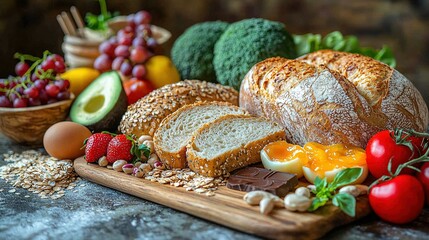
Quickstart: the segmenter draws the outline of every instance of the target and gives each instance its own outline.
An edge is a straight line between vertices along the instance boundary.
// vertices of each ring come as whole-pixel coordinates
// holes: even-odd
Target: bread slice
[[[128,134],[134,134],[137,138],[143,135],[149,135],[153,136],[161,121],[170,114],[187,104],[191,104],[196,102],[211,101],[219,101],[228,102],[238,106],[238,92],[231,87],[199,80],[185,80],[175,83],[166,85],[153,91],[133,104],[129,106],[127,110],[123,116],[118,129],[121,133]]]
[[[248,113],[245,110],[229,103],[225,102],[200,102],[193,104],[185,105],[164,119],[155,133],[153,138],[156,152],[161,161],[165,164],[167,168],[182,168],[186,167],[186,146],[195,131],[205,124],[211,122],[224,115],[243,115]]]
[[[229,115],[220,118],[212,122],[205,125],[195,132],[190,142],[187,146],[186,154],[189,167],[194,171],[205,176],[213,177],[223,175],[234,170],[260,161],[260,152],[265,145],[271,142],[285,139],[285,132],[279,125],[264,118],[259,118],[248,116],[233,116]]]

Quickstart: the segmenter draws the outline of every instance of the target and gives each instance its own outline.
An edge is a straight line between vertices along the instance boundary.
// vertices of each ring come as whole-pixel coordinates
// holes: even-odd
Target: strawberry
[[[85,160],[90,163],[97,162],[99,158],[103,157],[101,156],[106,156],[108,144],[112,140],[113,136],[111,134],[107,133],[95,133],[85,140]]]
[[[117,160],[124,160],[128,162],[130,162],[133,158],[132,149],[134,149],[134,140],[130,137],[126,135],[122,134],[115,136],[109,143],[107,149],[107,160],[109,163],[113,163]]]

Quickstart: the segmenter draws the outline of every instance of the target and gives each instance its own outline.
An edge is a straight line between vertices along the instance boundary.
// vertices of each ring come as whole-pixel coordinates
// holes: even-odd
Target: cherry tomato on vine
[[[429,205],[429,162],[425,162],[421,168],[420,167],[421,172],[418,174],[418,178],[420,181],[422,183],[426,198],[426,204]]]
[[[385,221],[398,224],[402,224],[410,222],[418,217],[422,210],[424,205],[424,193],[422,185],[416,177],[404,174],[395,177],[389,180],[375,184],[370,190],[369,195],[369,203],[376,214]]]
[[[149,93],[154,90],[154,88],[149,81],[145,80],[131,79],[123,83],[123,86],[127,96],[128,101],[128,105],[135,103],[135,102]]]
[[[409,161],[410,160],[419,157],[419,152],[416,146],[411,142],[418,142],[417,137],[404,137],[404,135],[401,131],[397,132],[397,131],[384,130],[374,135],[368,142],[366,149],[368,169],[374,177],[379,178],[385,175],[390,175],[388,169],[389,161],[392,161],[392,172],[394,173],[399,165]],[[400,173],[405,174],[412,174],[416,172],[411,169],[407,168]],[[412,138],[415,138],[413,141]]]
[[[426,137],[420,137],[410,136],[409,139],[412,144],[416,147],[418,151],[420,156],[424,154],[428,149],[429,145],[429,139]]]

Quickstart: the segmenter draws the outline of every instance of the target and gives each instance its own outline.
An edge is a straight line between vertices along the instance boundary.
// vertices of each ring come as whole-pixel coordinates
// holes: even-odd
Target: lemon
[[[180,81],[180,77],[179,73],[177,69],[171,60],[171,59],[166,56],[161,55],[157,55],[152,57],[145,63],[146,71],[146,77],[152,84],[155,88],[159,88],[165,85],[173,83]]]
[[[67,71],[61,75],[61,78],[66,79],[70,82],[70,91],[76,96],[77,96],[94,80],[100,75],[100,72],[95,69],[91,68],[84,67],[80,67],[78,68],[74,68]]]

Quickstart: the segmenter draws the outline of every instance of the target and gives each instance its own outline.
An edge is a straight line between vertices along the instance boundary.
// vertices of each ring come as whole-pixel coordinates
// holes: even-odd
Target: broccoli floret
[[[171,58],[179,71],[182,79],[198,79],[213,82],[217,82],[213,64],[213,57],[214,45],[229,24],[221,21],[214,21],[212,22],[207,22],[196,24],[188,28],[174,43],[171,52]]]
[[[222,84],[231,86],[238,90],[245,75],[253,65],[267,58],[278,56],[288,58],[295,58],[296,54],[295,45],[293,39],[290,34],[286,31],[285,27],[282,23],[256,18],[252,18],[233,23],[228,27],[216,43],[214,50],[214,59],[213,63],[215,70],[218,82]]]

